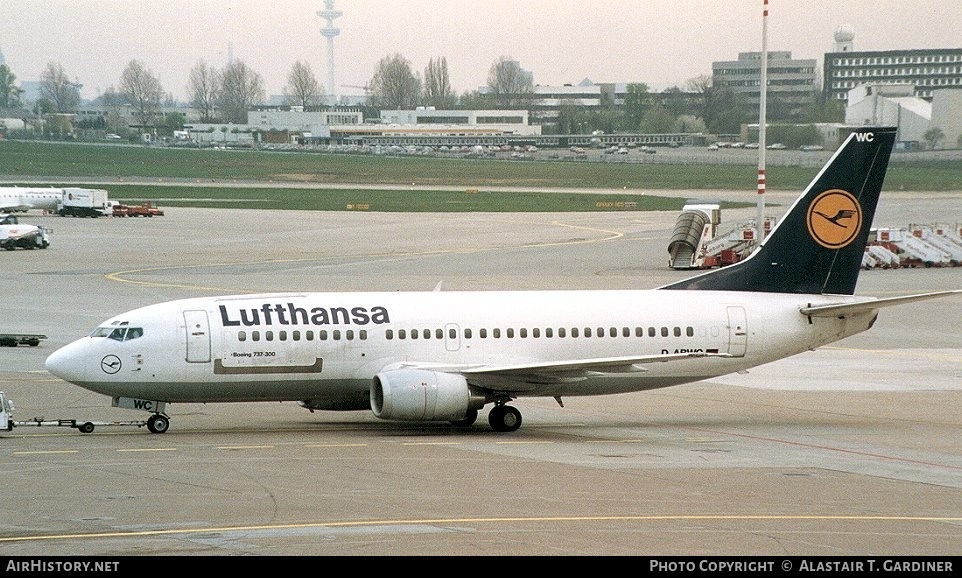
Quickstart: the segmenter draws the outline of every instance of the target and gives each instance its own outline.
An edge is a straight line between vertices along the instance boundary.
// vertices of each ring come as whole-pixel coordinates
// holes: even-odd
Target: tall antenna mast
[[[756,223],[758,244],[762,242],[765,236],[764,218],[765,202],[764,198],[766,186],[766,121],[768,51],[767,50],[767,32],[768,0],[763,0],[762,50],[761,57],[759,102],[758,163],[758,175],[757,186],[758,202]]]
[[[327,25],[320,30],[320,34],[327,39],[327,52],[328,76],[326,90],[328,97],[333,100],[332,104],[337,104],[337,99],[335,89],[335,76],[334,72],[335,68],[334,55],[334,38],[340,34],[340,29],[334,26],[334,20],[341,16],[342,12],[334,9],[334,0],[325,0],[325,5],[326,9],[317,12],[318,15],[326,20]]]

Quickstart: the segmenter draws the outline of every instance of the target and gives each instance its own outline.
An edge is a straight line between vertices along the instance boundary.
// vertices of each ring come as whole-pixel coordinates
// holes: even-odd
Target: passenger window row
[[[549,338],[584,337],[644,337],[647,333],[647,337],[671,337],[694,336],[694,328],[690,326],[686,327],[670,327],[664,326],[660,328],[652,327],[621,327],[605,327],[538,328],[491,328],[482,328],[477,330],[477,339]],[[420,339],[444,339],[444,331],[439,328],[434,329],[386,330],[385,338],[389,340]],[[466,327],[463,331],[463,339],[475,339],[475,330]],[[458,339],[457,328],[448,328],[448,339]]]
[[[650,337],[694,337],[694,327],[639,327],[625,327],[603,327],[515,328],[482,328],[475,331],[471,328],[465,328],[462,335],[464,339],[475,339],[475,332],[478,339],[550,338],[583,338]],[[250,331],[238,331],[237,338],[239,342],[252,341],[339,341],[368,340],[368,330],[342,330],[310,330]],[[388,340],[445,339],[444,330],[440,328],[424,329],[387,329],[384,336]],[[459,339],[458,330],[452,327],[448,329],[448,339]]]
[[[276,332],[269,330],[263,332],[255,330],[249,334],[245,331],[238,331],[237,336],[238,341],[243,342],[247,341],[249,336],[250,341],[302,341],[325,341],[332,340],[336,341],[345,340],[350,341],[357,340],[368,340],[368,330],[362,330],[356,331],[352,329],[338,330],[308,330],[304,331],[296,330],[289,331],[281,330]]]

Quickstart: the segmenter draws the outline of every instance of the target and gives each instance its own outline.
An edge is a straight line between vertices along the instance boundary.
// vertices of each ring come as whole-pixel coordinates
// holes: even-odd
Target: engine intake
[[[463,376],[449,373],[421,370],[392,370],[379,373],[373,379],[370,390],[370,404],[375,417],[388,420],[419,421],[449,421],[463,419],[469,410],[482,408],[486,401],[485,397],[473,391]]]

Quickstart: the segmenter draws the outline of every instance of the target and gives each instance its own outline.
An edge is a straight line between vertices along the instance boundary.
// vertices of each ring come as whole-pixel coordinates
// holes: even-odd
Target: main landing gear
[[[513,432],[520,428],[522,421],[522,417],[520,412],[517,408],[500,403],[498,403],[489,411],[488,420],[490,425],[495,431],[502,432]]]
[[[521,412],[514,407],[505,405],[505,402],[496,402],[495,406],[490,411],[488,417],[489,424],[495,431],[502,432],[513,432],[520,428],[522,421]],[[475,409],[469,409],[463,419],[450,421],[456,427],[469,427],[475,423],[478,417],[478,411]]]

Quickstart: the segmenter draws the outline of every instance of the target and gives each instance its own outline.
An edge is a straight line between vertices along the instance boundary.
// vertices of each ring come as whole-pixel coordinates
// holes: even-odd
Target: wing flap
[[[589,377],[602,375],[640,373],[647,371],[646,364],[672,362],[696,358],[711,357],[725,358],[732,357],[728,353],[708,352],[688,352],[684,353],[584,359],[559,361],[540,361],[527,363],[498,365],[488,364],[455,365],[434,363],[404,362],[395,365],[391,368],[406,368],[455,373],[459,373],[466,376],[489,377],[497,377],[513,381],[522,381],[532,383],[560,383],[581,381]]]

